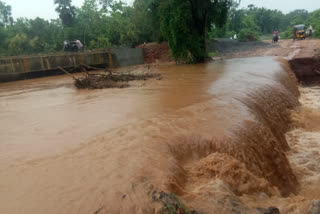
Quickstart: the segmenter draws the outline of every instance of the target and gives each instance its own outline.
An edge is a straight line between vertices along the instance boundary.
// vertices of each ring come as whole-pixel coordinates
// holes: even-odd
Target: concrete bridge
[[[111,65],[117,67],[135,65],[144,63],[143,50],[139,49],[123,47],[124,48],[113,48],[109,50],[103,50],[92,52],[85,52],[63,53],[22,56],[6,57],[0,58],[0,82],[5,82],[26,79],[47,76],[63,74],[57,67],[68,68],[76,67],[80,65],[85,65],[104,68]]]

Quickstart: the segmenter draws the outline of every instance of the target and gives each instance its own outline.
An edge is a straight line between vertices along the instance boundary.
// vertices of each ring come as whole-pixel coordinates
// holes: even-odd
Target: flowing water
[[[175,193],[190,207],[204,213],[233,213],[234,209],[239,213],[256,213],[256,208],[265,202],[273,203],[281,208],[299,196],[293,195],[300,192],[299,184],[300,178],[296,176],[288,159],[289,146],[285,134],[290,128],[291,118],[289,110],[298,106],[299,91],[295,80],[282,64],[272,58],[259,58],[235,59],[199,65],[181,65],[161,66],[155,69],[163,74],[164,80],[149,80],[145,82],[135,82],[132,87],[123,89],[91,90],[75,90],[70,77],[62,76],[0,84],[0,213],[49,213],[157,213],[161,205],[152,200],[152,193],[162,190]],[[295,211],[310,205],[312,197],[297,204]]]

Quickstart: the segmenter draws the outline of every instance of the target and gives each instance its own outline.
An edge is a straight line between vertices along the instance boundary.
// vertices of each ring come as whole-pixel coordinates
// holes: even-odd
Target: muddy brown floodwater
[[[282,213],[302,213],[310,207],[314,197],[307,197],[307,193],[300,195],[299,183],[302,179],[293,172],[289,146],[285,134],[290,128],[291,117],[289,110],[299,106],[298,98],[299,93],[296,81],[288,71],[285,66],[272,57],[234,59],[199,65],[174,65],[157,67],[156,72],[162,73],[164,79],[136,83],[133,87],[122,89],[94,90],[76,90],[73,86],[73,80],[65,76],[46,78],[0,84],[0,213],[48,214],[65,213],[89,214],[104,213],[159,213],[161,205],[152,200],[152,193],[161,191],[172,192],[179,196],[187,206],[202,213],[258,213],[257,208],[278,207]],[[294,201],[296,206],[287,208]]]

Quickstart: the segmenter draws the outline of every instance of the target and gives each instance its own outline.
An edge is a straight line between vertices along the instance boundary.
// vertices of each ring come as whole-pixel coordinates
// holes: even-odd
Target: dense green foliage
[[[20,18],[14,21],[11,16],[11,7],[7,5],[0,0],[0,43],[1,55],[11,55],[58,51],[62,50],[64,40],[81,40],[86,49],[101,48],[105,48],[111,45],[119,45],[134,46],[146,42],[160,41],[167,40],[171,49],[175,59],[186,62],[196,62],[203,61],[206,55],[205,48],[206,33],[213,22],[218,26],[222,26],[226,19],[230,0],[136,0],[132,6],[128,6],[121,1],[105,0],[85,0],[81,8],[77,8],[72,5],[72,0],[52,0],[56,6],[56,10],[60,19],[48,21],[40,18],[31,19]]]
[[[73,22],[73,20],[75,16],[75,7],[71,5],[71,0],[54,0],[54,3],[58,5],[57,6],[56,10],[59,14],[59,16],[63,24],[67,26],[71,26]]]
[[[313,34],[312,36],[316,38],[320,38],[320,9],[319,9],[315,11],[311,13],[310,13],[307,19],[306,24],[310,25],[316,30]]]
[[[9,55],[29,54],[36,53],[62,51],[64,40],[81,40],[86,49],[102,48],[106,48],[112,45],[120,45],[133,46],[145,42],[158,41],[159,35],[159,30],[155,28],[151,14],[147,7],[143,9],[139,0],[135,1],[135,6],[128,6],[124,3],[120,1],[102,0],[85,0],[81,8],[74,7],[71,0],[52,0],[56,6],[56,10],[59,15],[59,19],[47,21],[41,18],[30,19],[20,18],[13,20],[11,13],[11,7],[0,0],[0,55],[4,56]],[[141,0],[140,2],[147,2],[147,0]]]
[[[12,24],[13,22],[13,20],[11,16],[11,6],[5,4],[4,2],[0,1],[0,24],[1,26],[9,24]]]
[[[160,18],[161,32],[168,42],[173,56],[177,61],[190,62],[199,62],[204,61],[206,54],[206,34],[213,23],[221,27],[225,22],[227,17],[227,13],[231,3],[229,0],[217,0],[213,1],[209,0],[163,0],[160,5],[159,14]]]

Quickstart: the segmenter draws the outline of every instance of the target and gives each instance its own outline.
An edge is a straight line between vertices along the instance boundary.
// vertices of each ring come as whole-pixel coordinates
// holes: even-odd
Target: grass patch
[[[164,205],[163,206],[161,210],[161,214],[198,214],[198,212],[194,210],[189,210],[179,199],[175,194],[171,193],[169,193],[169,194],[162,191],[159,193],[158,194],[155,190],[152,195],[153,200],[156,201],[160,202]]]
[[[215,57],[219,55],[219,52],[217,51],[213,52],[208,53],[208,56],[211,57]]]

